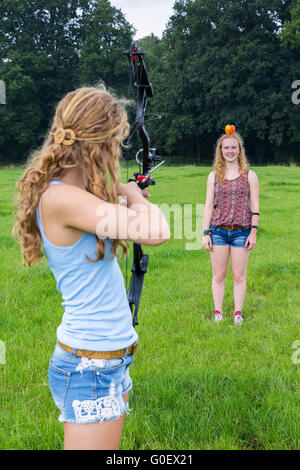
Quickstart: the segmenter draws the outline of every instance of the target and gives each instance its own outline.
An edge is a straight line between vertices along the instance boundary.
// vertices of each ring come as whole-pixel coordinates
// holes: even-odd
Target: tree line
[[[171,161],[205,164],[211,161],[216,140],[223,132],[226,124],[233,124],[244,139],[250,163],[300,163],[300,104],[291,98],[295,91],[292,87],[300,78],[299,66],[300,52],[300,0],[176,0],[172,13],[161,40],[153,35],[138,41],[144,51],[147,69],[155,93],[149,104],[148,112],[159,113],[163,118],[147,125],[154,146]],[[6,83],[6,105],[0,105],[0,164],[24,163],[30,151],[41,144],[52,120],[55,107],[64,94],[83,85],[94,85],[102,81],[120,96],[133,97],[129,87],[129,69],[124,50],[129,48],[135,34],[133,26],[129,24],[121,10],[114,7],[106,0],[3,0],[0,4],[0,79]],[[133,119],[133,110],[129,110],[129,117]]]

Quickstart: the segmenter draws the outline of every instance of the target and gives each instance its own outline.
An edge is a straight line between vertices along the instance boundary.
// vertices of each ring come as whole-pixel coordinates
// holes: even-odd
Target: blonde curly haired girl
[[[24,265],[31,267],[45,254],[63,300],[64,314],[61,322],[57,329],[57,342],[49,366],[49,384],[54,401],[60,412],[59,421],[64,422],[65,440],[65,449],[118,449],[125,415],[128,405],[128,393],[132,386],[129,370],[137,344],[138,335],[132,325],[132,319],[123,277],[116,256],[119,246],[125,256],[128,241],[155,246],[167,241],[170,236],[168,224],[161,211],[145,199],[149,195],[146,190],[141,190],[135,182],[120,184],[119,163],[122,145],[129,132],[125,102],[116,98],[103,87],[83,87],[67,94],[58,104],[50,130],[41,148],[33,152],[29,159],[26,170],[18,183],[17,220],[14,230],[14,235],[21,245]],[[131,223],[138,221],[136,230],[129,230]],[[119,203],[119,196],[124,199]]]

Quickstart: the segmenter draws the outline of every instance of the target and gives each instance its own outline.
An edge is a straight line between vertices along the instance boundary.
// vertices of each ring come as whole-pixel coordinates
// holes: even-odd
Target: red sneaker
[[[215,322],[219,322],[223,320],[223,312],[217,311],[219,310],[215,310],[214,313],[214,320]]]
[[[236,324],[241,324],[243,321],[242,312],[240,311],[236,311],[234,315],[233,322]]]

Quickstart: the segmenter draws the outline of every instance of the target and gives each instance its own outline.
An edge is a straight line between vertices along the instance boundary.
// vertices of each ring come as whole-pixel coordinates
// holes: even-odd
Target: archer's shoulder
[[[49,185],[43,194],[43,200],[47,207],[54,210],[58,208],[62,209],[65,208],[78,207],[81,205],[94,205],[105,202],[103,201],[87,191],[77,186],[70,184],[55,184],[53,185]]]
[[[61,196],[63,194],[67,196],[72,196],[76,194],[80,194],[81,195],[86,192],[77,186],[70,184],[64,183],[66,184],[53,184],[48,186],[44,193],[44,199],[53,200],[59,199]]]

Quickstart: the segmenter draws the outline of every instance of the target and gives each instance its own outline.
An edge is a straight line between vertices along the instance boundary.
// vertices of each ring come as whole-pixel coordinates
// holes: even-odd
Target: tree
[[[282,35],[283,45],[292,49],[300,49],[300,0],[294,0],[291,10],[291,17],[289,21],[287,21],[283,24]]]
[[[107,85],[120,89],[124,86],[124,76],[126,68],[126,62],[121,52],[130,44],[133,31],[120,11],[112,7],[108,0],[39,0],[5,0],[0,3],[0,16],[2,20],[0,28],[0,78],[6,82],[7,98],[6,106],[0,108],[0,162],[23,162],[32,148],[41,144],[53,116],[55,106],[65,93],[82,85],[94,84],[98,81],[105,81]]]
[[[276,0],[228,0],[221,3],[217,0],[180,0],[175,3],[174,13],[169,22],[162,41],[163,59],[159,104],[156,100],[156,109],[164,109],[166,125],[160,124],[164,141],[164,147],[167,152],[189,155],[198,154],[198,161],[211,159],[215,142],[227,123],[233,123],[244,137],[252,160],[258,162],[275,161],[280,162],[295,155],[295,141],[299,142],[299,133],[295,130],[299,123],[299,116],[291,103],[291,86],[295,60],[294,56],[281,48],[279,34],[282,22],[287,19],[287,11],[290,1]]]
[[[110,4],[109,0],[101,0],[96,3],[94,9],[87,15],[83,24],[86,38],[80,51],[78,74],[80,84],[94,83],[98,81],[102,81],[109,87],[116,89],[119,93],[123,93],[128,80],[128,66],[124,58],[123,52],[130,47],[134,30],[131,25],[127,22],[122,12]]]

